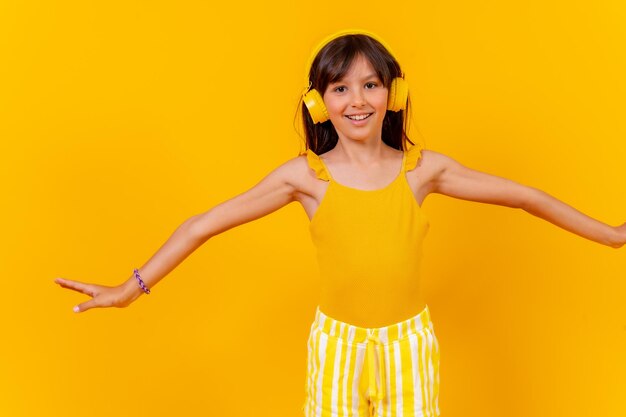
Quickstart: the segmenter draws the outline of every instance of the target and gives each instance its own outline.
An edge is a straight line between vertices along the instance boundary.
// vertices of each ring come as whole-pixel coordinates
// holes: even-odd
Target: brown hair
[[[402,76],[400,65],[387,49],[379,42],[371,37],[363,34],[347,34],[334,39],[324,46],[314,58],[308,75],[311,86],[323,95],[328,85],[337,81],[345,76],[353,62],[358,56],[362,56],[370,62],[385,87],[389,89],[393,78]],[[314,124],[309,112],[301,97],[298,106],[301,110],[306,143],[306,148],[319,155],[335,147],[338,141],[338,135],[330,120],[318,124]],[[382,127],[382,139],[384,143],[398,150],[403,150],[407,148],[407,142],[414,145],[407,135],[409,117],[405,117],[410,108],[410,98],[405,109],[395,112],[387,110]]]

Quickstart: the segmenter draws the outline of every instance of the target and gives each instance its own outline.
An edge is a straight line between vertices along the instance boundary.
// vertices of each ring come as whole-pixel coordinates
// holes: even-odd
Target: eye
[[[340,89],[345,89],[345,87],[343,86],[338,86],[340,87],[336,87],[333,91],[338,92],[344,92],[342,91],[337,91]]]
[[[373,86],[370,88],[372,88],[378,85],[377,83],[373,82],[369,82],[365,85],[369,85]]]

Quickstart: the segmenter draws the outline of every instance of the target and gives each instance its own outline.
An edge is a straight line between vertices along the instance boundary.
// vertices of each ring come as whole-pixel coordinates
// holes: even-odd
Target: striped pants
[[[416,316],[388,326],[377,328],[366,328],[354,326],[329,317],[317,308],[308,341],[308,353],[305,392],[306,399],[303,408],[305,417],[434,417],[440,415],[438,404],[439,388],[439,346],[430,317],[428,305]]]

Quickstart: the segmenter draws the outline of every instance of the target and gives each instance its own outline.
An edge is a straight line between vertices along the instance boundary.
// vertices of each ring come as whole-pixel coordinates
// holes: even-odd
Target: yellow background
[[[317,271],[305,211],[296,203],[211,239],[145,296],[126,309],[95,309],[76,315],[71,308],[89,297],[56,286],[55,276],[114,286],[124,281],[160,247],[182,221],[244,191],[304,147],[292,124],[310,49],[325,35],[351,26],[375,31],[391,45],[407,74],[413,105],[412,137],[470,167],[540,188],[611,226],[626,222],[626,152],[624,115],[626,111],[626,8],[621,1],[456,1],[402,2],[268,2],[42,1],[0,2],[0,174],[2,187],[0,395],[0,416],[300,416],[304,395],[306,341],[317,301]],[[430,195],[423,206],[432,222],[425,250],[424,289],[441,347],[441,410],[444,417],[499,416],[626,416],[626,311],[625,252],[586,240],[519,210]]]

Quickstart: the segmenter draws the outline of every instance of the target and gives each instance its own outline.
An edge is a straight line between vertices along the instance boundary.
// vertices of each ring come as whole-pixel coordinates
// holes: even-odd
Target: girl
[[[310,220],[309,229],[317,251],[321,275],[321,297],[308,339],[308,364],[303,411],[306,416],[379,415],[428,416],[439,416],[439,346],[429,312],[418,286],[422,242],[430,224],[420,206],[428,194],[437,193],[466,200],[519,208],[583,237],[617,249],[626,242],[626,223],[615,228],[590,217],[540,190],[466,167],[444,154],[415,145],[406,135],[407,115],[409,108],[408,89],[399,65],[382,39],[363,30],[349,30],[332,35],[319,44],[309,59],[306,90],[301,104],[307,151],[277,167],[251,189],[185,221],[147,263],[122,284],[111,287],[57,278],[56,284],[93,297],[75,307],[76,313],[99,307],[126,307],[150,289],[208,239],[232,228],[271,213],[295,200],[301,203]]]

